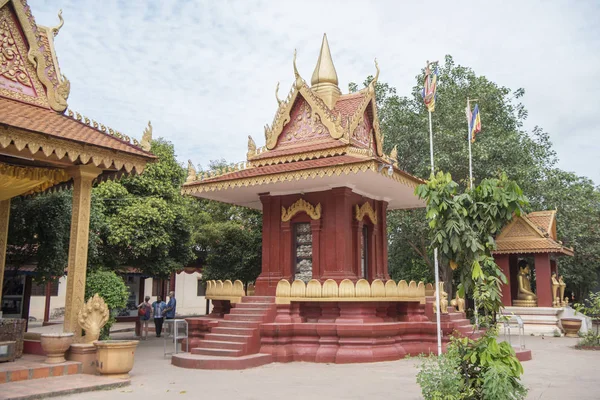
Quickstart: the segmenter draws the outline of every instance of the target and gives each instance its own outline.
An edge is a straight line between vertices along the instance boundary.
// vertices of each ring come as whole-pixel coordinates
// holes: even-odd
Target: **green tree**
[[[143,174],[124,178],[118,181],[103,182],[94,189],[93,196],[103,217],[97,232],[102,248],[94,267],[107,267],[114,269],[124,265],[136,267],[149,276],[165,278],[172,272],[186,266],[193,258],[191,236],[191,224],[190,205],[192,200],[183,197],[180,191],[186,175],[185,171],[177,162],[172,144],[161,139],[153,141],[151,150],[158,158],[157,162],[148,165]]]
[[[427,202],[426,215],[429,227],[430,249],[439,248],[440,260],[456,265],[462,287],[466,291],[472,291],[480,306],[490,315],[494,317],[502,305],[500,286],[507,281],[491,254],[496,247],[494,238],[513,217],[521,214],[522,207],[526,205],[527,201],[518,185],[504,174],[496,179],[484,179],[478,186],[460,193],[458,184],[453,181],[449,173],[440,172],[435,176],[431,176],[427,183],[417,187],[416,194]]]
[[[203,280],[222,279],[241,280],[246,283],[255,281],[261,270],[262,246],[262,215],[259,211],[215,201],[194,198],[191,208],[193,231],[192,235],[193,249],[199,264],[203,266]],[[207,170],[212,172],[224,170],[231,166],[225,159],[210,161]]]

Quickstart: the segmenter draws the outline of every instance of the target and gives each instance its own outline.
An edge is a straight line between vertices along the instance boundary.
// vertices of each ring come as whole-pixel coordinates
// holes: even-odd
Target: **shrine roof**
[[[363,89],[354,93],[342,94],[337,85],[338,80],[326,36],[324,36],[318,61],[309,86],[300,75],[297,69],[294,56],[294,70],[295,80],[288,94],[283,100],[278,95],[279,83],[276,90],[277,109],[272,124],[265,126],[265,146],[257,147],[253,138],[248,135],[248,148],[246,161],[223,170],[197,173],[190,159],[188,166],[188,177],[181,192],[187,194],[260,209],[259,194],[326,190],[327,188],[345,186],[372,198],[387,201],[390,209],[424,207],[424,202],[416,197],[413,189],[424,181],[399,169],[396,148],[387,155],[383,150],[383,136],[380,130],[374,89],[379,76],[379,67],[375,61],[377,72],[371,82]]]
[[[149,151],[152,138],[152,128],[150,123],[140,142],[86,117],[67,109],[71,82],[60,72],[54,41],[64,23],[61,12],[59,12],[59,24],[54,27],[47,27],[37,24],[26,0],[0,0],[0,40],[5,51],[12,56],[0,61],[0,148],[3,152],[2,159],[6,163],[27,167],[56,168],[63,169],[76,164],[91,164],[104,170],[101,175],[103,179],[134,171],[140,174],[147,163],[157,158]]]
[[[493,254],[514,254],[537,253],[552,253],[573,256],[574,252],[572,248],[565,247],[562,243],[556,240],[556,210],[551,211],[541,211],[515,217],[501,232],[496,241],[497,247]]]
[[[141,156],[148,158],[156,158],[151,153],[109,134],[75,119],[50,110],[0,97],[0,123],[18,128],[80,143],[97,146]]]

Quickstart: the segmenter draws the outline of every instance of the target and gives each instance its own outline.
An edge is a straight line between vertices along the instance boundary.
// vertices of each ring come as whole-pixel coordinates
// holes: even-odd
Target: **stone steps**
[[[207,340],[205,339],[200,341],[200,346],[198,347],[205,348],[219,349],[236,350],[245,350],[246,346],[246,342],[232,341],[227,341]]]
[[[29,357],[25,354],[23,358],[12,363],[0,364],[0,384],[6,384],[12,382],[16,382],[37,379],[66,376],[81,374],[83,370],[81,362],[68,361],[60,364],[47,364],[43,363],[44,357],[35,357],[36,361],[27,360],[34,357]]]
[[[225,320],[221,320],[215,328],[212,328],[211,332],[212,332],[217,328],[222,328],[220,327],[229,328],[243,328],[256,329],[260,326],[261,322],[257,321],[241,321]]]
[[[236,334],[232,334],[210,333],[205,335],[204,340],[208,341],[229,342],[236,342],[245,343],[252,339],[252,330],[249,335]],[[234,328],[220,328],[223,329],[236,329]]]
[[[205,337],[212,334],[226,335],[247,336],[252,336],[256,332],[256,328],[254,327],[221,326],[217,326],[211,330],[211,333],[206,334]]]
[[[181,353],[172,356],[172,364],[179,367],[197,369],[224,370],[238,370],[257,367],[273,362],[273,357],[269,354],[263,354],[259,353],[237,357],[215,356],[185,353]]]
[[[244,350],[239,350],[219,348],[208,348],[199,347],[191,349],[191,354],[198,355],[216,356],[225,357],[237,357],[246,355]]]
[[[230,321],[251,322],[260,322],[264,320],[265,315],[259,314],[234,314],[230,313],[225,315],[224,318],[225,321]]]

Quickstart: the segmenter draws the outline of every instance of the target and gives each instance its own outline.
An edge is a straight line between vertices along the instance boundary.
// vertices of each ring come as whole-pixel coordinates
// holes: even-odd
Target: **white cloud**
[[[280,94],[284,96],[293,81],[292,56],[294,48],[298,48],[298,66],[305,79],[310,79],[316,61],[323,32],[327,32],[342,90],[346,90],[348,81],[361,81],[374,71],[373,58],[377,57],[382,70],[381,79],[397,87],[399,94],[408,94],[425,59],[442,59],[445,54],[453,55],[457,63],[468,66],[503,86],[526,89],[525,104],[529,112],[528,129],[538,124],[550,133],[561,161],[560,167],[600,180],[597,104],[600,93],[600,8],[592,2],[541,1],[517,2],[429,2],[426,8],[421,2],[309,1],[157,1],[151,2],[131,1],[29,0],[38,24],[55,25],[57,8],[62,8],[66,22],[55,42],[62,72],[70,78],[72,90],[69,102],[72,108],[130,135],[139,137],[148,120],[152,120],[155,134],[173,142],[181,162],[190,158],[196,163],[207,164],[209,160],[223,157],[231,161],[242,161],[245,156],[247,135],[252,134],[259,143],[263,141],[263,125],[271,122],[276,108],[274,90],[277,80],[281,82]]]

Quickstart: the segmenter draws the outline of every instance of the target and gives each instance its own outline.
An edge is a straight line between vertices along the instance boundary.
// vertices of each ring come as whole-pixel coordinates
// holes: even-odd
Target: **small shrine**
[[[495,260],[507,278],[507,283],[502,285],[502,302],[505,307],[503,312],[507,314],[513,313],[521,316],[525,323],[527,333],[540,333],[553,334],[558,327],[558,322],[564,309],[568,306],[569,301],[565,293],[566,285],[558,270],[558,257],[563,256],[573,256],[573,249],[565,246],[557,240],[556,227],[556,210],[533,212],[517,217],[504,228],[496,240],[497,248],[494,252]],[[533,275],[535,275],[535,290],[532,286]]]
[[[326,36],[324,35],[316,66],[309,85],[299,74],[294,57],[293,68],[295,80],[288,94],[282,99],[275,90],[277,110],[273,122],[264,128],[265,146],[260,147],[248,136],[247,161],[217,172],[198,173],[190,160],[187,180],[182,189],[184,194],[261,210],[263,214],[262,247],[262,271],[255,284],[245,288],[241,281],[209,281],[206,296],[214,302],[210,318],[189,318],[191,355],[174,355],[171,362],[180,367],[236,369],[272,362],[304,361],[341,363],[392,360],[437,350],[437,332],[433,309],[434,287],[430,284],[389,280],[386,210],[418,208],[426,206],[413,192],[424,181],[399,169],[396,148],[385,154],[377,113],[375,89],[380,69],[375,61],[375,77],[365,89],[344,95],[338,86],[338,78]],[[462,312],[448,306],[447,294],[442,303],[442,326],[445,344],[453,331],[473,335],[473,328]]]

